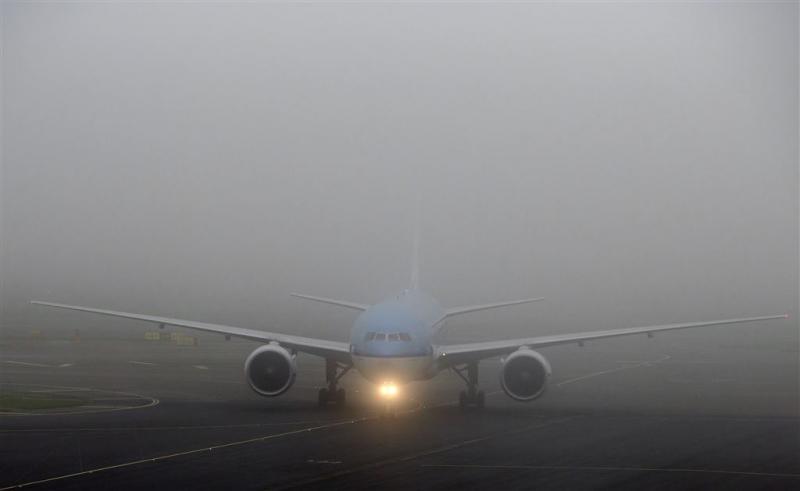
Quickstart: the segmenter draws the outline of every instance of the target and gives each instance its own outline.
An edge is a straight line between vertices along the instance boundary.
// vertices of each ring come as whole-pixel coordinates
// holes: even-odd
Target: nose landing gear
[[[453,371],[463,379],[467,386],[466,391],[462,390],[459,394],[459,408],[466,409],[471,406],[481,409],[485,407],[485,393],[477,388],[478,380],[478,362],[473,362],[461,367],[452,367]]]
[[[393,419],[397,417],[398,411],[397,405],[392,401],[386,401],[382,406],[378,414],[380,419]]]
[[[351,369],[351,365],[343,365],[331,359],[326,359],[326,374],[327,388],[321,388],[318,392],[318,405],[321,407],[326,407],[330,404],[340,407],[344,407],[346,400],[346,392],[344,388],[338,388],[338,380],[346,374]]]

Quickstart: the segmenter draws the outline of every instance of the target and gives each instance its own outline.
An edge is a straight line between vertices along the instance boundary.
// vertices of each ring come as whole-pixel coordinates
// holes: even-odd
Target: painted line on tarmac
[[[54,368],[52,367],[54,366],[45,364],[28,362],[17,361],[9,360],[5,360],[5,363],[10,364],[22,366],[26,366],[44,368]]]
[[[574,416],[570,416],[548,421],[517,429],[496,433],[481,437],[466,440],[402,456],[357,466],[303,481],[282,486],[272,489],[302,489],[309,485],[364,471],[371,470],[389,465],[407,462],[421,458],[442,453],[494,439],[512,435],[517,435],[521,433],[545,428],[576,419]]]
[[[134,361],[128,361],[128,363],[132,364],[148,366],[154,366],[158,365],[156,363],[140,361]]]
[[[165,455],[152,458],[137,460],[109,466],[101,467],[44,479],[11,485],[0,489],[0,491],[53,482],[76,477],[84,476],[98,472],[129,467],[147,463],[152,463],[189,455],[203,453],[226,448],[271,440],[294,435],[379,419],[375,416],[365,416],[358,418],[322,425],[314,426],[267,436],[259,437]],[[415,455],[412,458],[441,452],[498,436],[493,435],[480,439],[467,441]],[[400,414],[409,414],[426,409],[454,404],[454,401],[427,407],[420,404],[416,407]],[[538,426],[543,427],[562,421],[558,420]],[[22,432],[27,430],[5,430],[0,433],[16,431]],[[159,403],[158,399],[153,399],[154,405]],[[520,431],[532,430],[536,428],[526,428]],[[495,391],[486,395],[496,394],[501,391]],[[64,431],[74,431],[76,430],[64,429]],[[119,408],[122,409],[138,409],[136,408]],[[74,389],[83,389],[75,387],[68,387]],[[196,429],[196,427],[190,427],[186,429]],[[275,425],[282,425],[286,423],[278,423]],[[58,431],[58,429],[52,429],[49,431]],[[82,431],[92,431],[91,428]],[[562,420],[574,419],[570,417]],[[291,424],[305,424],[301,422]]]
[[[208,370],[209,368],[207,366],[203,365],[193,365],[193,368],[201,370]]]
[[[64,363],[57,365],[52,365],[39,363],[18,361],[12,360],[5,360],[4,362],[8,364],[41,368],[65,368],[70,367],[74,365],[73,363]]]
[[[58,433],[81,432],[120,432],[129,431],[194,430],[236,429],[304,425],[322,423],[319,421],[307,420],[305,421],[293,421],[274,423],[259,423],[245,424],[223,425],[202,425],[148,426],[135,427],[131,426],[107,427],[86,427],[64,428],[37,428],[15,429],[0,429],[0,434],[11,433]]]
[[[33,384],[7,383],[0,382],[0,386],[7,386],[38,387],[47,388],[56,392],[63,390],[70,391],[85,391],[109,394],[120,394],[126,396],[131,396],[130,399],[149,400],[149,403],[137,406],[117,406],[113,407],[105,406],[97,406],[97,408],[90,406],[79,406],[66,411],[36,412],[0,412],[0,418],[8,416],[15,417],[24,416],[28,417],[45,416],[63,416],[129,410],[142,409],[155,406],[160,403],[160,399],[145,396],[135,393],[91,388],[87,387],[61,386]],[[109,400],[107,398],[100,400]]]
[[[429,468],[477,469],[494,470],[550,470],[579,471],[618,472],[653,472],[676,473],[693,473],[716,474],[758,477],[771,477],[800,479],[800,474],[741,471],[718,469],[669,468],[661,468],[617,466],[569,466],[547,465],[488,465],[466,464],[424,464],[420,467]]]
[[[645,366],[650,366],[664,362],[670,359],[671,355],[664,355],[661,359],[646,361],[634,364],[601,371],[595,372],[565,380],[555,384],[558,387],[583,380],[607,374],[628,370]]]
[[[39,480],[16,484],[1,488],[0,491],[54,482],[77,477],[85,476],[96,473],[111,470],[135,466],[142,464],[158,462],[189,455],[211,452],[217,450],[271,440],[289,436],[358,423],[368,420],[369,418],[360,418],[311,427],[270,435],[243,440],[164,455],[152,458],[137,460],[83,471]]]
[[[53,388],[49,389],[44,389],[32,390],[28,392],[35,393],[58,393],[77,392],[81,392],[90,391],[93,389],[83,388],[76,388],[62,389]]]

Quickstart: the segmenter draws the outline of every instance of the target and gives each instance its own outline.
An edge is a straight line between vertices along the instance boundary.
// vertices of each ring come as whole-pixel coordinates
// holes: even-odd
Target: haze
[[[448,306],[541,294],[547,302],[460,320],[450,335],[472,340],[798,311],[798,3],[612,4],[364,4],[66,3],[2,2],[3,141],[2,222],[3,329],[7,332],[83,329],[85,335],[141,336],[140,324],[31,308],[26,301],[38,299],[345,339],[353,314],[290,299],[288,292],[299,291],[372,303],[403,289],[408,283],[416,202],[421,202],[421,284]],[[735,327],[674,334],[673,342],[796,348],[796,325]]]

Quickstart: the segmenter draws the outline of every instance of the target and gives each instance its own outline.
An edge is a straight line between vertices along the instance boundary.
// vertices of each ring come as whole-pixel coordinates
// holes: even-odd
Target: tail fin
[[[421,217],[420,202],[420,198],[418,194],[416,201],[416,207],[415,211],[414,224],[412,257],[411,272],[409,286],[410,291],[419,289],[419,256],[420,228],[421,226],[420,221]]]
[[[415,230],[414,237],[412,257],[412,266],[410,278],[409,289],[411,290],[415,290],[419,289],[419,230],[418,225]]]
[[[546,299],[543,297],[538,297],[536,298],[523,299],[517,300],[486,304],[463,306],[446,310],[445,317],[450,317],[464,314],[478,311],[498,308],[515,305],[540,301]]]

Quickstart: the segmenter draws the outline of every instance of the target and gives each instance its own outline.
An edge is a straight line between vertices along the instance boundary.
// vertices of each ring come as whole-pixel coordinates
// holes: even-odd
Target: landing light
[[[379,393],[381,397],[386,398],[392,398],[396,397],[399,391],[397,385],[390,383],[383,383],[379,388]]]

